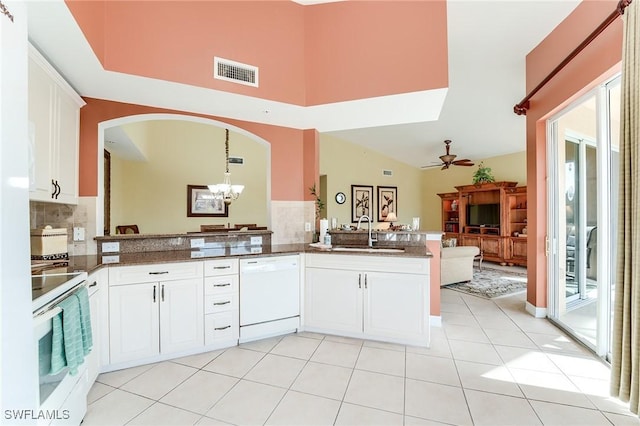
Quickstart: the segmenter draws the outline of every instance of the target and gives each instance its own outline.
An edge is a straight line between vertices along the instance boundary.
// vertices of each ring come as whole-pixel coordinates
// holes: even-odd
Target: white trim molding
[[[536,318],[546,318],[547,316],[547,308],[537,307],[527,301],[525,305],[525,308],[527,312]]]
[[[442,320],[441,316],[437,316],[431,315],[430,318],[430,326],[435,327],[441,327],[442,325]]]

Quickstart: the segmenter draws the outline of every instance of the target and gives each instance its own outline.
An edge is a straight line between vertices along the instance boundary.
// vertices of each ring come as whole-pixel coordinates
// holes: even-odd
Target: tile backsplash
[[[44,228],[47,224],[55,228],[67,228],[67,240],[68,252],[70,256],[77,255],[84,255],[89,254],[87,251],[87,239],[90,235],[86,235],[85,241],[73,241],[73,228],[76,227],[88,228],[88,220],[87,207],[81,204],[77,205],[58,204],[35,201],[30,201],[30,229]]]

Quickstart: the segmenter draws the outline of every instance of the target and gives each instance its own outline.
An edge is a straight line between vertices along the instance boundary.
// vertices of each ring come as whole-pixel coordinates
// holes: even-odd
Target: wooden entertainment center
[[[527,258],[527,197],[526,186],[518,187],[516,182],[498,182],[459,186],[455,187],[457,192],[444,193],[438,194],[441,198],[442,210],[442,229],[445,234],[444,239],[456,238],[458,245],[479,247],[485,260],[498,262],[504,265],[521,265],[526,266]]]

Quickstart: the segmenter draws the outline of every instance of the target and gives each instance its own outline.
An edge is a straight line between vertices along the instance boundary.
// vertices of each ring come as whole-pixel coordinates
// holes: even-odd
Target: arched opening
[[[271,228],[271,145],[266,140],[241,128],[216,120],[188,115],[162,113],[132,115],[98,123],[98,187],[96,207],[96,235],[103,235],[106,214],[111,214],[110,230],[113,235],[116,225],[136,223],[141,233],[162,234],[197,232],[203,224],[221,224],[226,226],[238,223],[256,223]],[[230,164],[231,182],[246,185],[243,194],[229,206],[228,216],[217,216],[187,217],[187,185],[204,185],[222,182],[225,166],[224,129],[229,129],[230,157],[242,158],[242,164]],[[105,190],[105,163],[103,159],[105,149],[110,152],[111,180],[110,202],[105,203],[105,197],[110,195]],[[105,205],[111,208],[105,213]]]

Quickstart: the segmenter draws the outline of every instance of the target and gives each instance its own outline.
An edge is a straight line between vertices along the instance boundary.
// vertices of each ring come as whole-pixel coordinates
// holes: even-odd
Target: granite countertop
[[[170,234],[117,234],[106,236],[97,236],[93,239],[97,241],[134,240],[143,239],[161,239],[184,238],[194,238],[210,236],[233,235],[269,235],[273,233],[271,230],[244,230],[232,228],[225,228],[217,231],[207,232],[193,231],[193,232]]]
[[[429,260],[432,256],[430,251],[422,246],[412,246],[404,247],[404,252],[387,252],[375,253],[352,251],[334,251],[311,247],[307,244],[280,244],[282,245],[258,246],[243,246],[235,247],[231,246],[223,248],[145,252],[133,253],[106,253],[101,256],[93,255],[70,257],[66,272],[85,271],[90,273],[104,266],[113,265],[131,265],[181,262],[195,260],[217,259],[228,257],[272,256],[299,253],[315,253],[349,255],[408,257],[423,257]]]

